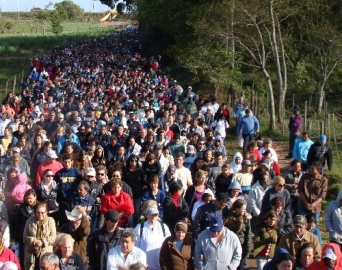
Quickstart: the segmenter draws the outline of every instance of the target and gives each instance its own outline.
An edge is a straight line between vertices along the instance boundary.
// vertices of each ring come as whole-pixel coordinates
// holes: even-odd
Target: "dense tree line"
[[[285,0],[252,0],[153,0],[130,0],[125,3],[128,7],[137,9],[139,21],[143,27],[147,48],[152,48],[160,53],[165,53],[174,60],[186,67],[202,81],[211,83],[217,92],[225,91],[232,82],[239,90],[251,85],[261,94],[268,92],[270,117],[270,129],[276,129],[276,122],[282,122],[285,118],[285,106],[286,94],[290,92],[312,98],[311,105],[320,113],[323,106],[324,92],[333,93],[338,87],[338,76],[341,70],[340,65],[342,50],[341,28],[342,24],[342,2],[337,0],[305,0],[301,1]],[[101,3],[111,3],[115,5],[114,1],[102,0]]]

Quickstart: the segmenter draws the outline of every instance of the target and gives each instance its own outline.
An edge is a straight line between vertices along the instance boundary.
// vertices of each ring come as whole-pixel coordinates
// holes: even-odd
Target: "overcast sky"
[[[29,11],[34,7],[42,8],[42,9],[51,1],[47,0],[0,0],[0,5],[2,13],[3,12],[10,12],[17,11],[17,6],[19,6],[19,11]],[[84,0],[72,0],[75,4],[79,5],[82,8],[87,12],[92,12],[93,10],[93,4],[94,6],[94,11],[97,12],[108,11],[109,7],[100,3],[100,1]],[[61,2],[61,0],[52,0],[53,3]]]

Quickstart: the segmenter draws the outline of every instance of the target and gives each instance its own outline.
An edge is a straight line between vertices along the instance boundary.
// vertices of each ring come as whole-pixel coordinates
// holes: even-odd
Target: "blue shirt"
[[[242,117],[239,122],[238,124],[237,131],[237,137],[242,127],[242,134],[255,134],[258,129],[259,131],[259,122],[256,117],[252,116],[253,115],[247,116]]]

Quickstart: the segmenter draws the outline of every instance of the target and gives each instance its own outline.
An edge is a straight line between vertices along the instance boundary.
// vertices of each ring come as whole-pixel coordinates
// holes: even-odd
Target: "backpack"
[[[159,221],[161,225],[164,238],[166,237],[165,228],[164,224],[163,222],[159,220]],[[144,226],[144,222],[142,222],[140,228],[140,239],[142,236]]]

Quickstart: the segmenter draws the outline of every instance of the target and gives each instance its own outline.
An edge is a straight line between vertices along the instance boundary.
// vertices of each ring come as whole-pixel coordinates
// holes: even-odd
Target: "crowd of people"
[[[316,143],[311,142],[309,132],[303,132],[303,139],[297,139],[300,129],[291,130],[290,141],[292,159],[290,169],[281,175],[277,154],[270,138],[257,137],[260,129],[259,122],[242,97],[233,108],[218,104],[215,98],[205,99],[195,94],[191,86],[183,87],[175,80],[162,73],[162,57],[143,57],[138,32],[126,31],[80,44],[74,43],[65,48],[57,47],[51,55],[43,54],[32,61],[31,70],[19,93],[8,93],[0,109],[0,166],[3,192],[0,203],[0,255],[1,269],[121,270],[132,269],[168,270],[193,269],[246,269],[246,259],[252,254],[256,261],[258,270],[325,269],[342,270],[342,220],[341,216],[342,190],[329,206],[324,220],[331,241],[324,245],[317,224],[328,189],[328,181],[322,173],[326,159],[330,170],[332,165],[331,150],[326,144],[326,135],[320,135]],[[226,136],[237,136],[237,152],[224,146]],[[299,117],[298,106],[293,109],[294,117]]]

